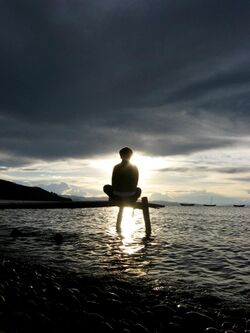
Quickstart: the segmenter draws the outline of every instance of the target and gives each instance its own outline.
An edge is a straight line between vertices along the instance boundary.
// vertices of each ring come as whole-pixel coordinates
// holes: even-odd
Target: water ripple
[[[1,254],[20,256],[35,260],[39,259],[45,264],[59,267],[63,266],[78,272],[89,272],[95,274],[122,274],[136,277],[141,276],[146,276],[156,284],[167,282],[172,283],[190,285],[194,288],[206,288],[217,292],[220,296],[237,299],[243,302],[247,302],[249,297],[250,273],[249,219],[250,208],[243,208],[239,211],[233,208],[214,207],[212,210],[205,207],[168,207],[164,209],[151,211],[153,233],[150,238],[145,237],[145,232],[141,212],[129,210],[125,212],[121,233],[116,233],[115,226],[117,208],[60,210],[5,210],[0,212],[0,228]],[[8,237],[13,228],[18,228],[23,232],[23,237],[16,238]],[[61,244],[55,244],[52,237],[57,233],[62,233],[64,240]]]

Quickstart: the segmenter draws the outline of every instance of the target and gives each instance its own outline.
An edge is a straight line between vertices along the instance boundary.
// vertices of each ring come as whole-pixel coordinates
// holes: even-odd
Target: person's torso
[[[138,174],[137,167],[129,163],[121,163],[117,165],[116,165],[114,170],[113,185],[115,191],[126,192],[132,192],[136,190],[138,178]]]

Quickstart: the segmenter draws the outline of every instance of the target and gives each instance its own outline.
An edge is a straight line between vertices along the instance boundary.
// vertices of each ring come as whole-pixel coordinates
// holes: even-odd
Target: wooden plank
[[[130,203],[126,203],[107,201],[96,201],[75,201],[69,202],[61,201],[29,202],[24,202],[26,201],[18,202],[12,202],[0,203],[0,209],[53,209],[86,208],[112,207],[115,206],[122,207],[120,206],[126,207],[130,207],[138,209],[143,209],[141,202]],[[153,208],[161,208],[165,206],[153,203],[148,203],[148,207]]]
[[[121,225],[123,214],[124,207],[122,206],[119,207],[119,212],[118,212],[116,225],[116,229],[119,233],[121,230]]]
[[[147,237],[148,236],[151,234],[151,224],[150,220],[149,207],[148,198],[146,197],[142,197],[142,207],[144,220],[145,224],[145,229]]]

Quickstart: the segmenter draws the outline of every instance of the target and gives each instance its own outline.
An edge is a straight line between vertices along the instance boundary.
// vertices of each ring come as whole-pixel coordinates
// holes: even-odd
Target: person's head
[[[125,148],[122,148],[119,152],[121,159],[124,160],[129,161],[133,153],[132,149],[128,147],[123,147]]]

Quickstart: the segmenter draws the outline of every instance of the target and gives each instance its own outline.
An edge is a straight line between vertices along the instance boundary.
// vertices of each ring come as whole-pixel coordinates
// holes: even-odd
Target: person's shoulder
[[[121,163],[116,164],[113,168],[113,169],[117,169],[121,167]]]
[[[130,164],[131,168],[135,170],[138,170],[138,167],[136,165],[132,164]]]

